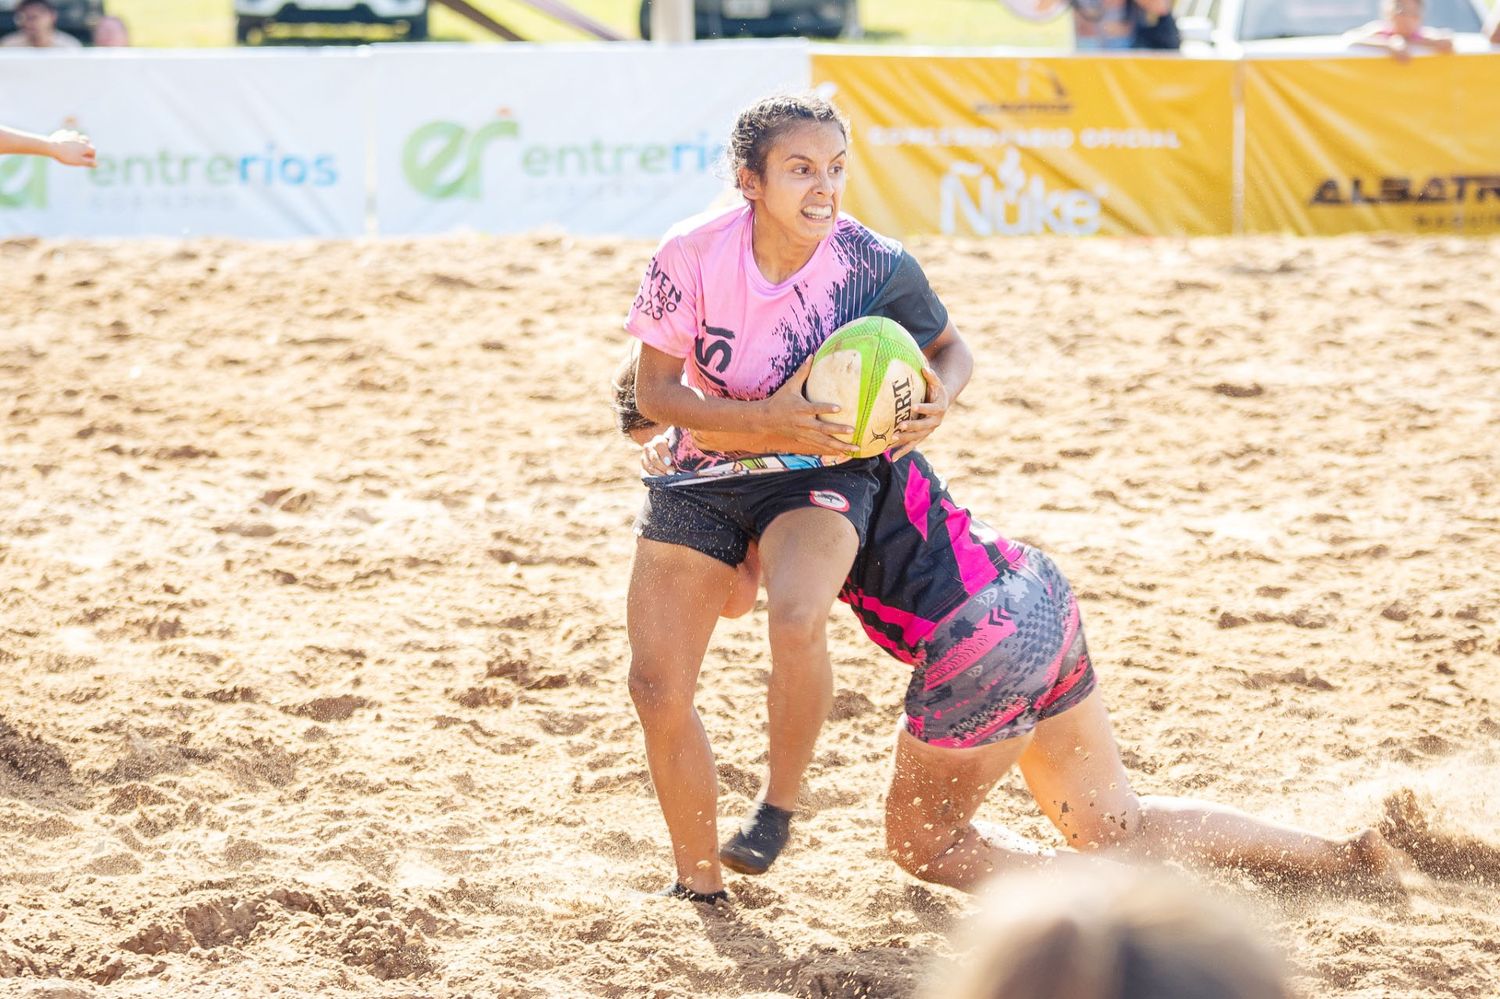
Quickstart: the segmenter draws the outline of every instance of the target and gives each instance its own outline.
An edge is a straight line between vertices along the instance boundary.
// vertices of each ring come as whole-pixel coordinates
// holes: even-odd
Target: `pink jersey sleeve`
[[[696,263],[685,249],[682,240],[674,237],[664,242],[653,257],[625,321],[626,330],[645,344],[673,357],[686,358],[691,355],[698,328],[698,312],[700,300]]]

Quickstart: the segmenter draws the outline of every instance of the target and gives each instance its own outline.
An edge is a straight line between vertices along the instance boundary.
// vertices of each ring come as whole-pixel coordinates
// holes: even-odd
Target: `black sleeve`
[[[887,282],[876,294],[866,314],[890,318],[901,324],[913,337],[920,347],[925,348],[936,339],[947,326],[949,321],[947,309],[931,288],[921,267],[911,254],[902,249],[899,262]]]

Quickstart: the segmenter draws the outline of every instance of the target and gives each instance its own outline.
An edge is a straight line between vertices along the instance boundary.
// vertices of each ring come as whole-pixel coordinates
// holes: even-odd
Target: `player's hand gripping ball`
[[[914,405],[926,401],[926,384],[921,372],[926,362],[916,342],[900,324],[883,317],[863,317],[850,322],[832,333],[815,354],[803,391],[809,401],[838,404],[840,412],[819,417],[827,422],[854,426],[853,435],[838,435],[852,445],[851,457],[864,458],[881,454],[894,444],[898,425],[911,418]]]

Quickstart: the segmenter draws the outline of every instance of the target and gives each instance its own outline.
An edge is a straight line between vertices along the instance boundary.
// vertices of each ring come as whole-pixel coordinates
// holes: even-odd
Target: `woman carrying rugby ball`
[[[649,767],[671,838],[678,879],[665,893],[707,902],[724,897],[715,820],[717,785],[712,752],[692,700],[707,643],[752,541],[757,543],[767,595],[773,673],[768,696],[771,766],[756,819],[784,826],[833,696],[826,642],[826,617],[865,536],[880,458],[849,460],[844,427],[818,419],[838,408],[809,402],[801,394],[811,357],[829,334],[852,319],[872,315],[890,317],[911,332],[927,359],[928,402],[918,406],[895,446],[909,448],[934,431],[972,371],[972,358],[915,260],[896,243],[839,214],[849,149],[846,123],[829,103],[815,96],[770,97],[741,112],[729,139],[729,157],[745,205],[688,220],[669,231],[652,259],[624,326],[641,343],[633,400],[646,420],[670,428],[671,471],[648,479],[627,603],[631,695],[644,729]],[[702,446],[701,433],[720,434],[716,449]]]

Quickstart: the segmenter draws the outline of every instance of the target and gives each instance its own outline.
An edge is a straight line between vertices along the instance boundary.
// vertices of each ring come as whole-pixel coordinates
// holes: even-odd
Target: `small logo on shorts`
[[[840,513],[848,512],[851,507],[849,500],[840,493],[830,490],[815,490],[810,492],[809,499],[814,505]]]

